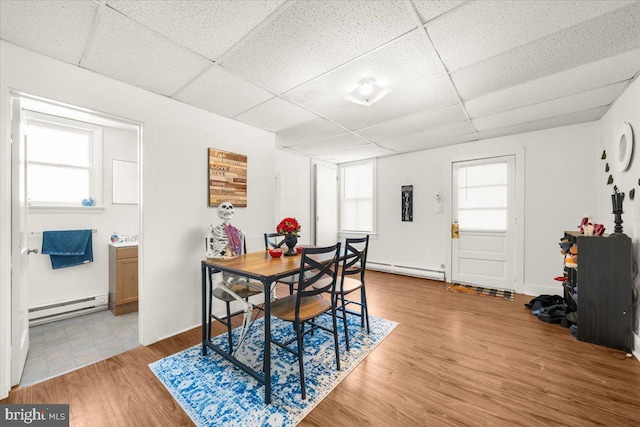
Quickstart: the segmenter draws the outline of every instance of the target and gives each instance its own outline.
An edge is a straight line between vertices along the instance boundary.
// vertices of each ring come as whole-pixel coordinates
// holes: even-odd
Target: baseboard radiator
[[[34,326],[99,311],[108,309],[108,293],[88,297],[53,303],[34,307],[29,309],[29,326]]]
[[[444,271],[434,270],[415,267],[403,266],[377,262],[367,261],[367,269],[404,275],[416,277],[432,279],[432,280],[445,281],[445,276]]]

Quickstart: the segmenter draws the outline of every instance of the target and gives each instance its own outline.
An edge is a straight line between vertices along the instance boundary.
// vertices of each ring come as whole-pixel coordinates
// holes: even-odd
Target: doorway
[[[470,284],[485,287],[516,291],[516,267],[517,254],[516,247],[516,155],[503,156],[456,162],[452,163],[452,197],[451,282]]]
[[[313,209],[314,239],[313,244],[320,246],[334,245],[338,237],[338,178],[336,165],[314,162],[313,165]]]
[[[21,346],[21,353],[11,357],[12,385],[26,386],[106,358],[140,345],[138,313],[116,316],[110,311],[110,236],[117,233],[130,246],[141,237],[141,218],[139,204],[141,165],[139,159],[142,141],[142,125],[136,122],[20,93],[12,93],[12,134],[21,135],[20,141],[25,147],[23,156],[16,155],[12,167],[12,186],[20,197],[12,198],[12,253],[28,253],[29,257],[20,257],[26,274],[12,277],[12,323],[21,325],[12,335],[12,347],[18,337],[28,337],[26,344]],[[58,230],[91,230],[93,261],[55,270],[49,256],[37,252],[43,244],[43,232]],[[115,162],[135,165],[134,182],[128,181],[127,185],[134,188],[135,197],[122,204],[114,192],[121,177]]]

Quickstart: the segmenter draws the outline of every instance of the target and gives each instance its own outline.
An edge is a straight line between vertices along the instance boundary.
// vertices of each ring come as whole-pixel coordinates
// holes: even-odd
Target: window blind
[[[346,232],[350,231],[355,232],[372,232],[374,228],[374,183],[373,162],[367,162],[353,165],[341,166],[341,182],[342,186],[341,199],[341,230]]]

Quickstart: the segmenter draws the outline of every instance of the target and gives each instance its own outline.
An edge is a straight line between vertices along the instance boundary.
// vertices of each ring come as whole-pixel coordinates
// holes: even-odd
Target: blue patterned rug
[[[272,402],[269,406],[264,404],[264,387],[251,377],[209,349],[207,357],[201,356],[201,344],[197,345],[150,364],[151,369],[197,426],[295,426],[377,346],[399,324],[370,315],[371,332],[369,336],[360,326],[360,319],[355,316],[348,316],[350,351],[346,352],[341,318],[339,321],[341,371],[336,370],[332,334],[319,330],[305,337],[304,359],[307,395],[306,401],[301,399],[300,382],[297,357],[272,344]],[[237,357],[257,370],[261,371],[263,340],[263,319],[259,318],[253,325]],[[278,340],[293,336],[292,325],[272,317],[272,336]],[[214,343],[226,349],[226,333],[213,338]],[[324,316],[323,321],[330,324],[330,316]],[[237,328],[233,334],[236,340],[239,333]]]

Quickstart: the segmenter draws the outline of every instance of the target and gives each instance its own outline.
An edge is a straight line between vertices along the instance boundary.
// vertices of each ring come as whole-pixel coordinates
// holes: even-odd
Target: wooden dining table
[[[202,355],[206,357],[208,348],[212,350],[264,385],[265,389],[264,399],[266,404],[271,403],[271,353],[270,349],[271,335],[270,309],[272,296],[276,281],[283,278],[300,272],[302,255],[298,254],[294,256],[282,256],[278,258],[272,258],[266,250],[242,255],[229,259],[206,259],[201,262],[202,282]],[[264,328],[263,371],[259,372],[247,365],[219,346],[214,344],[208,337],[208,324],[212,320],[208,318],[208,292],[213,290],[212,273],[222,272],[253,279],[261,282],[264,295]],[[321,263],[326,263],[332,260],[332,253],[312,255],[309,257]]]

